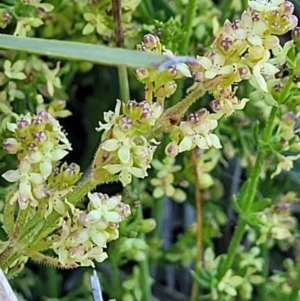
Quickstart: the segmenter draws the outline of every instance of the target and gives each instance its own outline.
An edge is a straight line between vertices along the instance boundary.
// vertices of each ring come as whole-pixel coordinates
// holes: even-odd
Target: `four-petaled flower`
[[[232,73],[233,71],[233,67],[229,65],[224,66],[225,62],[225,58],[222,54],[214,53],[216,54],[212,54],[211,58],[205,57],[198,57],[199,64],[203,67],[204,67],[206,71],[205,71],[204,75],[206,79],[212,79],[218,75],[227,75]]]
[[[102,167],[110,173],[113,174],[121,173],[119,175],[119,179],[122,183],[124,187],[130,183],[131,183],[132,177],[132,175],[139,178],[143,178],[147,176],[147,171],[142,168],[134,166],[133,167],[133,162],[132,157],[127,163],[121,164],[108,164]]]
[[[211,119],[209,114],[207,111],[200,117],[200,121],[195,124],[191,122],[181,122],[179,127],[183,133],[184,137],[182,141],[180,142],[179,147],[179,152],[184,152],[182,151],[190,150],[197,146],[201,149],[208,149],[212,146],[216,148],[222,148],[219,139],[217,135],[211,133],[212,130],[216,128],[218,124],[217,120]]]
[[[32,205],[37,205],[37,202],[32,193],[33,188],[36,187],[44,182],[44,179],[40,173],[31,172],[31,165],[28,160],[24,159],[20,162],[18,170],[9,170],[2,175],[4,179],[10,182],[14,182],[19,181],[19,188],[10,201],[10,202],[14,203],[12,202],[18,201],[20,208],[23,209],[27,208],[30,201],[32,201]]]
[[[131,156],[130,152],[131,148],[135,146],[135,144],[131,138],[126,135],[121,129],[119,125],[116,125],[113,130],[113,136],[116,138],[109,139],[104,141],[102,144],[101,148],[109,152],[112,152],[118,150],[118,156],[121,162],[125,164],[129,162],[131,157]]]

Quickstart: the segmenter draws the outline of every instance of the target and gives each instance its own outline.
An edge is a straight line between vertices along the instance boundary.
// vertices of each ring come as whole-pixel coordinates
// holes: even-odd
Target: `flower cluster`
[[[13,60],[5,60],[3,64],[3,70],[0,74],[0,81],[2,89],[0,96],[2,105],[0,109],[0,113],[6,117],[6,121],[10,122],[12,102],[16,100],[25,101],[26,97],[26,105],[30,108],[37,105],[37,110],[47,110],[55,117],[65,117],[71,115],[70,111],[66,110],[66,101],[60,97],[64,94],[60,78],[57,73],[61,73],[60,63],[58,62],[54,68],[51,68],[51,64],[45,62],[39,58],[31,54],[26,60],[20,60],[16,58]],[[1,129],[6,130],[6,123],[3,122]],[[50,99],[50,103],[46,101]],[[28,90],[30,86],[30,91]]]
[[[297,222],[295,218],[291,214],[291,209],[293,204],[298,201],[297,194],[293,192],[286,193],[287,194],[280,196],[275,205],[267,208],[264,211],[256,213],[253,217],[255,228],[259,225],[259,229],[257,233],[250,231],[249,238],[252,241],[256,241],[256,244],[261,244],[266,243],[272,245],[275,241],[280,242],[280,241],[284,242],[283,247],[286,250],[287,246],[293,244],[295,239],[293,232],[295,230]]]
[[[44,24],[43,20],[47,15],[49,13],[54,9],[53,5],[49,3],[41,3],[41,0],[27,0],[25,1],[20,1],[19,5],[20,5],[19,9],[14,11],[18,11],[17,20],[17,25],[15,30],[14,35],[19,36],[26,36],[30,32],[32,28],[37,28]],[[9,23],[7,20],[6,25]],[[15,13],[12,15],[15,16]]]
[[[139,81],[145,84],[145,98],[150,104],[152,101],[154,96],[159,103],[163,106],[165,98],[169,98],[176,90],[177,86],[175,80],[184,77],[191,77],[191,74],[189,70],[187,65],[183,63],[180,63],[175,66],[171,66],[165,70],[159,71],[161,70],[141,68],[136,69],[136,76]],[[150,52],[166,56],[168,58],[172,58],[174,55],[170,50],[166,49],[162,46],[158,37],[151,34],[148,34],[143,37],[142,43],[138,45],[138,50]]]
[[[107,242],[117,239],[119,235],[118,227],[120,222],[130,215],[130,207],[121,202],[121,196],[117,196],[109,197],[108,195],[100,193],[88,193],[89,202],[86,212],[76,208],[71,204],[68,204],[71,209],[71,215],[68,211],[61,219],[61,226],[62,230],[60,234],[54,235],[52,248],[57,255],[62,266],[78,264],[82,266],[94,266],[93,259],[99,262],[104,261],[107,257],[107,253],[102,250],[107,247]]]
[[[120,114],[121,107],[121,103],[118,99],[115,112],[109,111],[104,114],[104,119],[107,124],[99,123],[98,131],[104,130],[100,149],[109,152],[109,162],[103,166],[110,174],[119,174],[119,179],[125,187],[131,182],[131,175],[141,178],[147,176],[146,170],[150,165],[157,143],[154,139],[150,142],[142,135],[155,125],[156,121],[162,112],[162,108],[157,102],[150,104],[145,101],[139,103],[135,101],[130,101],[123,105],[123,115]]]
[[[114,21],[112,13],[112,1],[107,0],[97,3],[95,0],[94,2],[90,1],[87,3],[82,3],[85,1],[78,1],[80,6],[82,5],[82,10],[84,11],[83,16],[86,23],[82,30],[82,35],[88,35],[96,31],[104,40],[110,41],[112,39],[114,30]],[[131,35],[135,33],[136,29],[134,23],[130,21],[132,21],[132,16],[140,2],[140,0],[131,0],[127,1],[121,1],[120,3],[122,11],[122,24],[125,35]]]
[[[71,146],[59,123],[50,114],[45,111],[41,111],[34,115],[28,114],[20,118],[14,123],[8,123],[7,128],[14,133],[14,137],[5,139],[3,143],[4,151],[10,154],[16,154],[18,159],[18,170],[9,170],[2,175],[8,182],[18,182],[18,189],[12,196],[9,201],[13,203],[17,201],[21,209],[25,209],[29,206],[36,207],[45,199],[49,200],[47,211],[52,206],[56,196],[61,197],[70,191],[72,185],[78,180],[79,174],[79,167],[74,163],[69,166],[65,164],[58,168],[59,161],[67,155],[69,150],[71,150]]]
[[[210,114],[208,110],[203,108],[199,110],[195,113],[191,113],[188,117],[188,120],[181,122],[179,126],[174,126],[171,131],[171,137],[172,141],[166,147],[165,151],[168,156],[175,157],[178,153],[193,149],[197,146],[198,148],[203,149],[209,149],[210,147],[221,148],[220,140],[217,135],[213,134],[212,131],[217,127],[218,123],[212,114]]]
[[[183,202],[186,198],[186,193],[180,188],[173,186],[177,184],[175,180],[174,173],[179,171],[182,169],[180,165],[175,165],[175,159],[170,157],[166,157],[162,162],[155,160],[152,161],[152,166],[157,170],[156,177],[151,179],[150,183],[155,187],[152,194],[154,198],[160,198],[165,195],[169,197],[178,202]],[[185,181],[181,181],[178,185],[182,187],[189,184]]]
[[[235,20],[234,22],[226,21],[221,32],[216,38],[213,44],[214,51],[208,53],[204,56],[197,57],[198,62],[190,65],[195,81],[203,84],[215,96],[217,101],[212,103],[213,109],[215,111],[223,110],[223,114],[228,115],[234,110],[243,108],[246,99],[242,100],[240,104],[233,96],[231,86],[243,80],[249,80],[252,85],[257,89],[265,93],[269,91],[268,82],[275,79],[275,74],[279,72],[279,66],[285,62],[285,58],[280,55],[282,48],[279,44],[279,40],[275,35],[281,35],[296,27],[298,21],[296,16],[292,15],[294,8],[293,4],[287,1],[283,0],[270,1],[266,0],[253,0],[249,2],[249,8],[242,14],[241,19]],[[270,59],[271,54],[278,55],[280,59]],[[233,103],[228,102],[228,96]]]
[[[234,300],[238,296],[245,300],[250,300],[252,294],[253,286],[262,283],[265,279],[259,275],[262,269],[263,258],[259,258],[259,248],[255,247],[247,251],[241,248],[237,259],[239,271],[242,274],[238,274],[233,270],[229,268],[220,281],[218,278],[218,267],[220,263],[221,256],[216,257],[212,249],[208,248],[204,251],[203,268],[200,273],[199,277],[204,288],[207,288],[211,290],[211,300],[218,300],[220,299],[228,301]]]

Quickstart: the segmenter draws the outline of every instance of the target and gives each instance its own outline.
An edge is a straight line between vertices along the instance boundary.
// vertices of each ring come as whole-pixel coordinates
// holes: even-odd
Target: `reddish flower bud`
[[[166,146],[165,151],[166,155],[170,157],[176,157],[179,152],[179,148],[178,145],[173,142],[171,142]]]
[[[296,42],[300,42],[300,27],[295,27],[292,31],[292,39]]]
[[[291,15],[294,11],[294,7],[293,3],[289,2],[290,1],[285,1],[284,4],[284,12],[287,14]]]
[[[151,49],[156,47],[156,45],[159,41],[159,38],[158,37],[151,34],[146,34],[143,38],[143,42],[147,48]]]
[[[16,139],[12,138],[8,138],[3,141],[3,147],[4,151],[10,154],[16,154],[18,151],[20,147],[20,144]]]

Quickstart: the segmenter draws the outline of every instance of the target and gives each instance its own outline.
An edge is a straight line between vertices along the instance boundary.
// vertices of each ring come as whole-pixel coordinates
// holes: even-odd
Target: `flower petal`
[[[15,182],[19,180],[20,178],[20,174],[19,170],[9,170],[3,174],[2,177],[9,182]]]

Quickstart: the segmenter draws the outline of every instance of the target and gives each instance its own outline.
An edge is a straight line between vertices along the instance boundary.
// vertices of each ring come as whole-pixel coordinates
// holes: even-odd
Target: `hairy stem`
[[[198,99],[205,94],[206,91],[204,87],[200,84],[195,88],[195,89],[180,102],[165,111],[159,119],[154,127],[148,133],[144,135],[148,140],[150,140],[154,138],[161,133],[167,130],[171,126],[180,122],[182,117],[186,112],[191,105]]]
[[[240,197],[240,203],[243,204],[243,207],[246,212],[249,211],[251,205],[254,199],[256,192],[260,174],[261,172],[262,166],[266,157],[266,151],[263,146],[259,148],[258,154],[257,156],[255,165],[250,176],[250,182],[245,182],[246,188],[243,193]],[[228,269],[232,266],[233,261],[238,247],[242,238],[247,222],[242,218],[240,218],[229,247],[226,258],[220,269],[220,279],[223,278]],[[272,107],[272,109],[265,128],[262,138],[263,143],[268,143],[272,133],[273,124],[277,114],[277,107]]]
[[[196,246],[195,267],[195,274],[199,274],[201,267],[202,242],[202,205],[200,189],[199,184],[199,175],[197,167],[197,160],[196,149],[192,150],[192,160],[194,172],[194,179],[195,195],[196,215],[197,231],[196,238],[197,236],[196,242]],[[198,297],[198,293],[199,289],[198,281],[195,280],[197,279],[193,279],[190,301],[196,301]]]
[[[107,164],[109,160],[105,156],[102,149],[99,148],[94,159],[92,172],[85,178],[68,194],[65,197],[71,204],[76,205],[84,196],[98,185],[109,182],[116,181],[118,176],[109,174],[107,171],[102,168],[103,164]],[[146,138],[150,140],[160,134],[173,124],[178,123],[189,107],[200,97],[206,92],[203,86],[199,85],[187,96],[179,103],[167,110],[161,117],[154,128],[147,133]],[[42,229],[34,234],[22,231],[17,235],[24,242],[26,242],[28,237],[29,243],[24,245],[24,251],[28,248],[34,251],[38,251],[39,242],[50,234],[55,230],[58,221],[61,216],[54,210],[47,219],[42,221],[43,225],[39,225]],[[15,249],[13,253],[11,248],[7,248],[5,253],[0,254],[0,264],[3,263],[2,269],[9,267],[11,263],[15,260]],[[140,266],[146,273],[148,263],[147,261]],[[148,287],[148,292],[150,295],[150,290]]]

